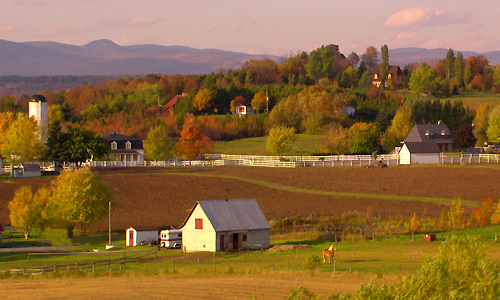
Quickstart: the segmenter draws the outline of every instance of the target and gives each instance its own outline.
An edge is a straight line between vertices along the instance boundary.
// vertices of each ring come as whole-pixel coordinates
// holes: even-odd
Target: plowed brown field
[[[441,210],[447,206],[446,201],[426,200],[426,198],[442,198],[451,199],[459,197],[464,200],[477,201],[483,196],[492,196],[497,200],[500,196],[500,168],[491,165],[490,169],[468,166],[391,167],[382,169],[350,168],[302,168],[290,169],[243,167],[197,168],[106,168],[94,169],[102,174],[104,180],[114,192],[112,226],[115,230],[124,229],[130,226],[180,226],[197,200],[244,198],[255,198],[268,219],[292,216],[333,215],[355,210],[384,214],[418,214],[439,215]],[[0,222],[5,225],[10,223],[7,203],[13,198],[15,190],[24,185],[29,185],[36,189],[43,185],[48,185],[53,177],[18,179],[10,181],[0,181]],[[92,225],[92,230],[107,230],[107,219]],[[299,188],[304,190],[288,191],[284,186]],[[324,192],[349,193],[343,195],[333,194],[325,195]],[[417,200],[405,197],[423,197]],[[396,195],[397,200],[388,198]],[[266,183],[275,184],[270,188]]]

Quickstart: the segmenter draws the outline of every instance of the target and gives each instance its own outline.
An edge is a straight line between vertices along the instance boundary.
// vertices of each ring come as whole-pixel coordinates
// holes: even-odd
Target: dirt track
[[[499,169],[485,169],[465,167],[432,166],[434,167],[392,167],[384,169],[344,168],[303,168],[291,169],[236,167],[205,168],[116,168],[96,169],[115,194],[113,213],[113,230],[124,229],[130,226],[159,226],[164,227],[181,225],[196,201],[203,200],[242,198],[255,198],[268,219],[292,216],[327,215],[335,215],[350,211],[369,211],[375,214],[398,214],[409,215],[413,213],[437,216],[446,204],[427,202],[378,199],[343,196],[330,196],[286,191],[236,179],[209,177],[223,175],[263,181],[312,190],[389,195],[451,198],[460,197],[465,200],[477,201],[482,196],[492,196],[497,200],[500,196],[500,188],[497,183]],[[18,179],[11,181],[0,181],[0,223],[10,224],[7,204],[13,197],[15,190],[23,185],[31,185],[36,189],[43,185],[48,185],[53,178]],[[107,219],[93,225],[91,230],[107,230]]]

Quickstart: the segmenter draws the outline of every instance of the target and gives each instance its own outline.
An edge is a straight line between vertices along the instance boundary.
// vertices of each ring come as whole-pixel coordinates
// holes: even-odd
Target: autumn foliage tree
[[[266,106],[267,96],[265,92],[257,92],[251,102],[252,108],[258,111],[264,110]]]
[[[48,221],[45,214],[45,208],[51,196],[51,191],[47,188],[40,188],[34,195],[31,187],[24,186],[15,191],[14,199],[8,203],[10,214],[11,225],[18,227],[23,228],[25,239],[28,239],[29,234],[32,232],[40,232],[44,230]]]
[[[208,153],[213,152],[213,143],[211,139],[204,135],[201,131],[199,127],[192,124],[186,123],[183,127],[179,141],[175,146],[175,150],[178,155],[186,159],[195,159],[199,157],[203,153]]]
[[[62,226],[66,229],[68,238],[73,237],[74,228],[80,224],[82,228],[82,233],[84,236],[90,224],[100,219],[106,214],[109,202],[112,196],[111,192],[98,174],[94,173],[88,168],[81,168],[74,171],[65,171],[52,182],[51,187],[53,196],[47,205],[47,214],[55,224]]]
[[[277,154],[281,158],[284,152],[288,151],[293,145],[296,140],[295,131],[294,127],[290,127],[282,126],[278,125],[278,126],[272,128],[269,132],[269,134],[266,140],[266,149],[271,152]]]
[[[210,107],[214,98],[213,92],[211,90],[207,89],[201,89],[196,95],[193,100],[193,104],[194,108],[200,111],[204,110]]]

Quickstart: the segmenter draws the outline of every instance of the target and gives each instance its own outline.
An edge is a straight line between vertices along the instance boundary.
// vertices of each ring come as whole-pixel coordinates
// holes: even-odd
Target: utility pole
[[[111,202],[109,202],[109,236],[108,245],[111,245]]]

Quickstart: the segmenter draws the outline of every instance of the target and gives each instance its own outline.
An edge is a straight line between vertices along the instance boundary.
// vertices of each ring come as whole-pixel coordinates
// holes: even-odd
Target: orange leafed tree
[[[179,142],[176,143],[176,151],[178,155],[186,159],[194,159],[198,158],[201,153],[208,153],[213,152],[213,143],[211,139],[204,135],[198,127],[194,125],[189,124],[185,124],[182,130]]]
[[[484,226],[486,226],[490,224],[492,214],[494,210],[494,200],[492,196],[486,198],[482,198],[477,207],[474,209],[473,214],[471,217],[471,222],[470,220],[471,225]],[[477,222],[477,225],[472,223]]]

